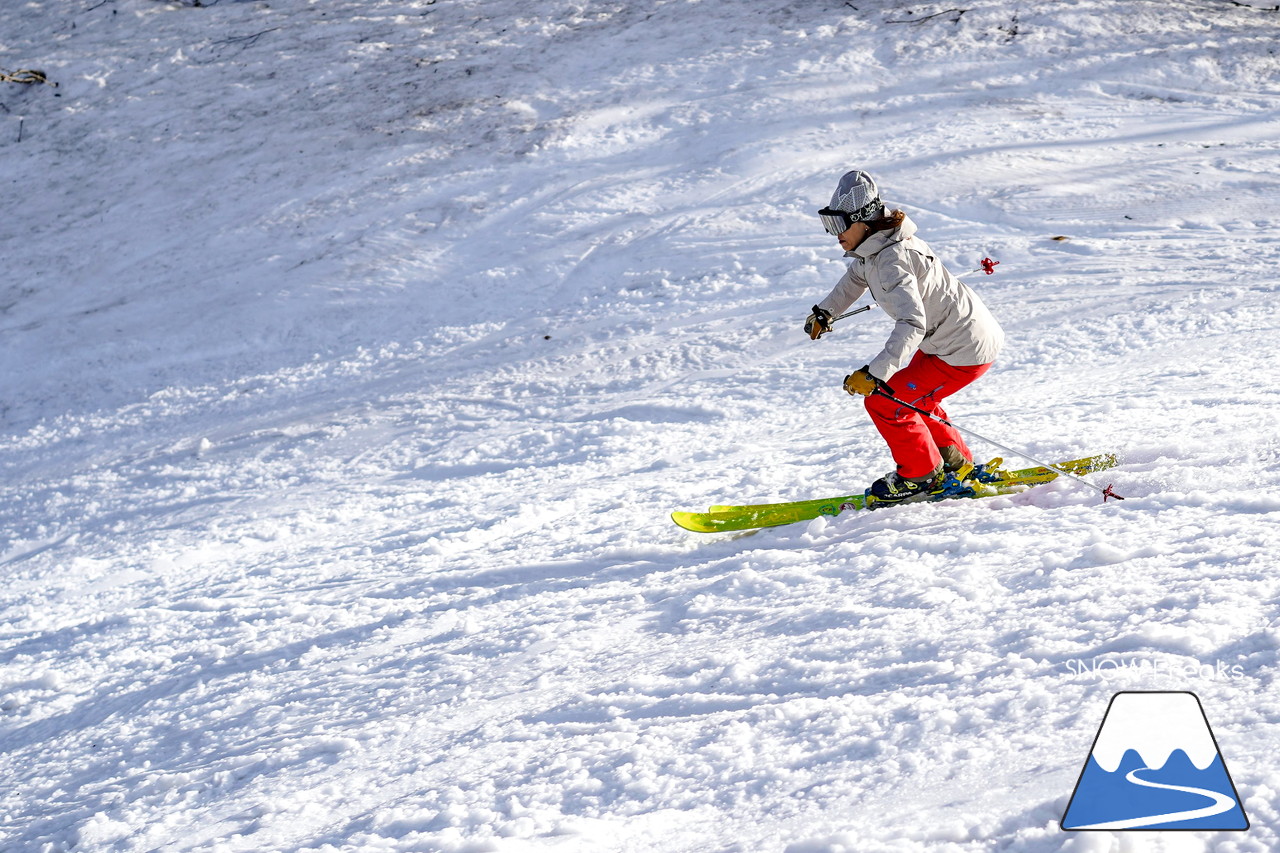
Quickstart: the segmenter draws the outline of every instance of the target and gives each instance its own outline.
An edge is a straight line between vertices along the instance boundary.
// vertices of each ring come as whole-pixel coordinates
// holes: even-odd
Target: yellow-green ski
[[[694,532],[717,532],[743,530],[782,525],[815,518],[823,515],[834,516],[846,510],[874,509],[878,503],[860,494],[819,499],[755,505],[713,505],[708,512],[700,513],[675,511],[671,516],[677,525]],[[1060,474],[1043,466],[1004,472],[999,467],[1001,460],[997,459],[977,468],[972,476],[961,483],[952,483],[950,488],[937,495],[933,500],[985,497],[1016,492],[1056,479]],[[1104,454],[1058,463],[1055,467],[1072,474],[1080,475],[1113,467],[1118,463],[1115,454]]]

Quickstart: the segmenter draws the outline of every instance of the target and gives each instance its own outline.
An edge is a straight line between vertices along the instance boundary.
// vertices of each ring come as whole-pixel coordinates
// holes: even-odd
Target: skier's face
[[[867,236],[870,230],[866,224],[861,222],[855,222],[849,228],[839,235],[838,239],[841,246],[846,252],[851,251],[857,247]]]

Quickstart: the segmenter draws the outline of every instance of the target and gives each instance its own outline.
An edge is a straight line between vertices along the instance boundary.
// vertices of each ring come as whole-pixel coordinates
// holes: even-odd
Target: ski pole
[[[845,313],[836,317],[832,318],[831,323],[871,310],[875,305],[867,305],[865,306]]]
[[[897,404],[947,426],[980,439],[1005,451],[1027,459],[1046,469],[1071,478],[1101,493],[1105,502],[1108,498],[1125,499],[1112,490],[1112,485],[1102,488],[1076,475],[1035,458],[1024,452],[1011,448],[966,428],[961,427],[944,418],[919,408],[897,398],[880,386],[874,392]]]

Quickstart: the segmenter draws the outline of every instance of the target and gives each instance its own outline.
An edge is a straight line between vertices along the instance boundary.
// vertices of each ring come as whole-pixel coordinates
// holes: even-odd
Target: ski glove
[[[887,393],[892,393],[891,389],[881,380],[868,373],[869,364],[864,366],[845,378],[843,387],[851,395],[871,396],[878,388],[884,388]]]
[[[822,334],[831,330],[832,317],[829,311],[814,305],[812,312],[805,321],[804,330],[812,340],[820,338]]]

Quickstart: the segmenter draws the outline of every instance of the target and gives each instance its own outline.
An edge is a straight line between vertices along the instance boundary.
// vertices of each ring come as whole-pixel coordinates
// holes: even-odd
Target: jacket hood
[[[916,234],[918,228],[908,215],[898,228],[878,232],[869,236],[853,250],[845,253],[844,257],[856,257],[864,260],[876,254],[891,244],[903,241],[910,238]]]

